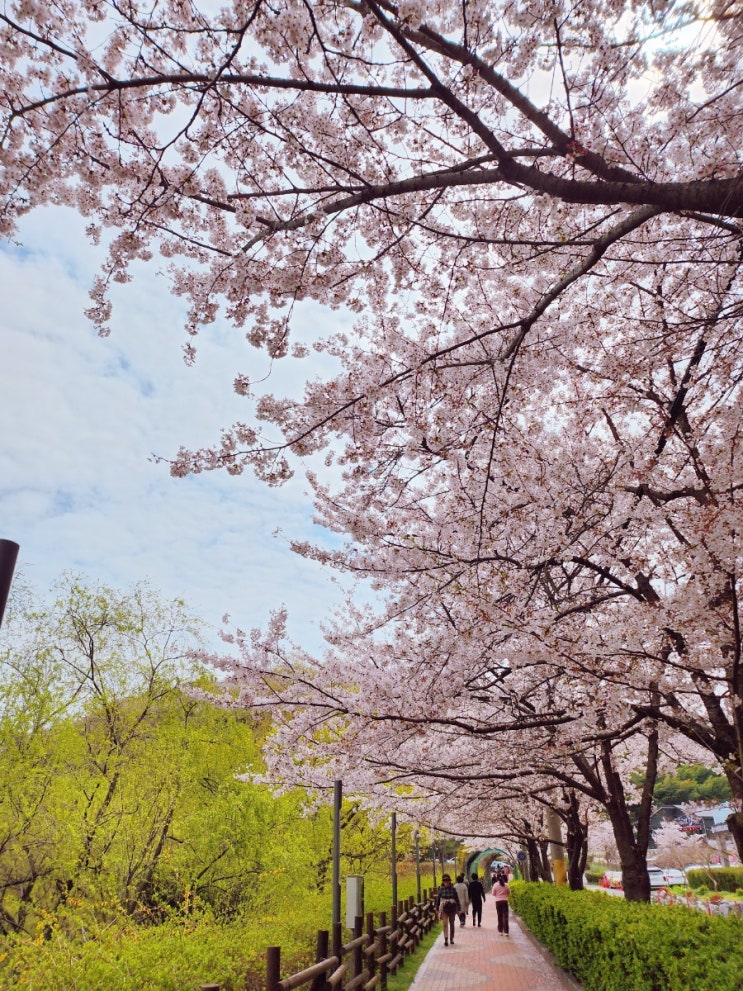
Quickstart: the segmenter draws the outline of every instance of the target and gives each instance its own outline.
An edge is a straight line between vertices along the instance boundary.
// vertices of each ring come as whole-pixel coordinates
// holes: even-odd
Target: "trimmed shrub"
[[[739,889],[743,888],[743,867],[735,868],[712,867],[710,868],[693,869],[686,872],[688,884],[694,889],[707,889],[734,893]]]
[[[585,876],[587,883],[594,884],[598,884],[604,876],[605,871],[587,871],[585,872]]]
[[[550,950],[559,965],[578,979],[589,991],[740,991],[740,976],[743,971],[743,928],[737,918],[712,917],[682,906],[661,906],[627,901],[597,892],[576,892],[550,885],[515,882],[512,886],[511,906],[539,941]]]

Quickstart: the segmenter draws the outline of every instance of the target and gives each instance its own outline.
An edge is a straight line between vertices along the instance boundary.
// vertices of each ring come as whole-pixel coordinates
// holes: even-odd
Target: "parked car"
[[[664,868],[652,865],[647,867],[651,890],[676,885],[686,885],[687,881],[685,871],[673,868]]]
[[[660,867],[652,866],[647,867],[651,890],[663,887],[665,887],[667,883],[663,871]]]
[[[669,886],[678,885],[687,885],[687,880],[686,875],[684,870],[672,868],[664,868],[664,874],[666,877],[666,882]]]

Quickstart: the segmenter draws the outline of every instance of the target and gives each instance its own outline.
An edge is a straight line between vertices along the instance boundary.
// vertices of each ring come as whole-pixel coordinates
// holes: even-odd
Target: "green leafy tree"
[[[726,778],[704,764],[698,764],[681,765],[673,772],[659,775],[654,790],[654,801],[656,805],[681,805],[697,803],[719,803],[727,801],[733,797]],[[632,776],[632,780],[635,785],[642,785],[642,774]]]
[[[3,671],[2,718],[4,791],[0,801],[0,820],[4,825],[0,861],[3,927],[8,931],[28,926],[30,909],[35,920],[81,898],[105,905],[120,897],[129,905],[146,894],[174,812],[176,791],[162,761],[144,759],[164,711],[178,703],[182,684],[195,670],[186,653],[198,644],[197,627],[180,600],[163,604],[145,584],[123,593],[101,585],[89,587],[71,576],[59,584],[54,605],[40,608],[27,601],[14,614],[8,645],[0,658]]]
[[[0,926],[4,932],[62,929],[73,933],[122,916],[147,924],[162,921],[168,914],[207,911],[222,919],[288,906],[297,895],[324,897],[329,889],[332,848],[332,816],[328,806],[314,806],[300,788],[278,795],[259,779],[263,769],[260,748],[271,722],[241,708],[216,707],[198,695],[214,686],[202,669],[192,665],[187,652],[197,641],[197,628],[182,602],[163,603],[144,585],[125,592],[68,578],[51,607],[17,609],[1,659],[3,675],[0,696],[0,768],[6,785],[0,796]],[[389,823],[374,823],[356,801],[344,802],[344,872],[368,873],[381,861],[389,869]],[[411,844],[409,828],[400,828],[397,848],[402,856]]]
[[[56,781],[63,769],[64,753],[51,728],[58,711],[56,699],[50,690],[48,656],[14,658],[7,650],[0,655],[2,674],[0,681],[0,779],[3,785],[0,791],[0,931],[6,933],[23,930],[40,886],[53,877],[57,852],[54,833],[43,826],[48,818]]]

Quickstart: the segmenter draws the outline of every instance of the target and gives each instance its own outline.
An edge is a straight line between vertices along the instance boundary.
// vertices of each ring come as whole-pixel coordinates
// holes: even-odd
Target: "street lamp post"
[[[340,925],[341,919],[340,857],[341,835],[342,787],[342,780],[335,780],[334,785],[333,837],[332,876],[333,889],[332,896],[332,920],[334,927]]]
[[[392,904],[397,906],[398,888],[397,863],[397,821],[395,812],[393,812],[391,819],[391,868],[392,890]]]
[[[417,829],[415,832],[415,846],[416,868],[416,879],[417,901],[419,904],[422,900],[421,881],[420,852],[420,847],[419,843],[420,837]]]
[[[10,540],[0,538],[0,626],[2,623],[3,617],[11,585],[19,548],[18,544]]]

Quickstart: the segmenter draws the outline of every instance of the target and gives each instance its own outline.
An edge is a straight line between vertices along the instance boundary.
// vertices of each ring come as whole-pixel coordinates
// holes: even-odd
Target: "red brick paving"
[[[482,927],[471,927],[471,916],[463,929],[457,925],[454,944],[446,947],[441,932],[425,959],[415,978],[410,991],[508,991],[576,991],[580,986],[552,963],[514,914],[510,913],[510,936],[505,937],[498,934],[494,901],[490,898],[485,901]]]

